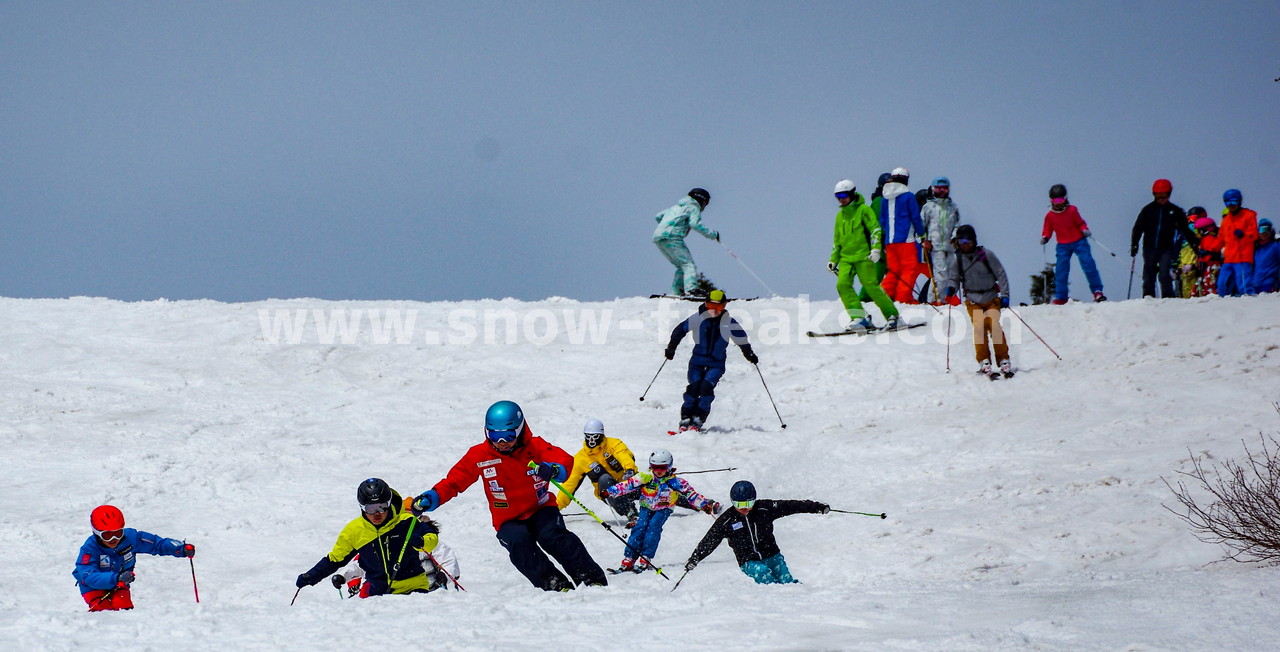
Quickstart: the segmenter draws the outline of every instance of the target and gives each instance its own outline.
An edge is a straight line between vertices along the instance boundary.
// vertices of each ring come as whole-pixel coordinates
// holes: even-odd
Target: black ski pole
[[[771,403],[780,422],[782,430],[788,428],[781,416],[764,379],[762,374],[759,369],[758,364],[753,364],[753,366],[756,370],[760,378]]]
[[[687,568],[677,581],[671,592],[673,592],[678,588],[680,584],[690,571]]]
[[[297,598],[300,593],[302,587],[298,587],[293,598],[290,603],[290,606],[293,606],[296,601]]]
[[[1131,256],[1131,265],[1129,277],[1128,287],[1128,291],[1126,297],[1127,300],[1132,298],[1132,286],[1133,280],[1136,261],[1136,256]]]
[[[589,515],[598,522],[607,530],[627,547],[627,549],[636,554],[636,558],[643,561],[649,565],[657,574],[670,581],[670,578],[663,572],[662,568],[653,563],[653,561],[646,557],[637,549],[624,538],[617,534],[611,527],[584,504],[571,492],[564,488],[559,482],[553,478],[548,481],[563,493],[567,495]],[[528,467],[532,469],[536,469],[538,465],[534,462],[530,461]]]
[[[644,401],[647,393],[664,367],[667,360],[664,356],[663,362],[660,365],[658,370],[651,381],[642,394],[639,398],[640,401]]]
[[[855,511],[842,510],[838,509],[830,509],[829,512],[845,513],[850,514],[863,515],[885,519],[887,518],[887,514],[883,513],[878,514]]]
[[[674,473],[673,475],[680,475],[695,474],[715,472],[719,472],[732,471],[737,469],[737,467],[726,467],[728,468],[712,469],[708,470],[686,471],[682,471]]]

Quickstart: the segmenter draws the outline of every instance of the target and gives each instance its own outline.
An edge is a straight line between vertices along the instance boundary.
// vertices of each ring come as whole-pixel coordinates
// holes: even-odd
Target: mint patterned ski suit
[[[719,240],[719,233],[703,225],[701,221],[701,206],[694,198],[686,196],[673,206],[655,216],[658,225],[652,237],[654,243],[662,253],[676,268],[671,290],[672,295],[682,296],[691,293],[697,286],[698,273],[690,252],[684,240],[691,228],[709,239]]]

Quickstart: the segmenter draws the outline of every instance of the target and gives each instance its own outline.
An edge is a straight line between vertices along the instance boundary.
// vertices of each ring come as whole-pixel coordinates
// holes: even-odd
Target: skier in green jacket
[[[887,322],[885,329],[898,329],[900,320],[898,310],[876,279],[876,264],[882,256],[882,230],[873,210],[865,204],[862,196],[858,194],[852,181],[845,179],[835,185],[835,196],[841,207],[835,221],[832,255],[828,264],[828,270],[837,275],[837,290],[844,306],[852,321],[846,330],[850,332],[869,332],[875,328],[862,305],[859,292],[854,289],[853,280],[856,276],[865,294],[879,307]]]

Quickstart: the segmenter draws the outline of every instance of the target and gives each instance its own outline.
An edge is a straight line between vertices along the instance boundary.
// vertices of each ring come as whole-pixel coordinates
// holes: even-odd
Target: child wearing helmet
[[[697,313],[684,320],[673,329],[664,354],[667,360],[672,360],[681,341],[687,333],[693,332],[693,346],[687,372],[688,384],[684,393],[679,427],[681,431],[701,429],[709,413],[715,397],[714,390],[725,371],[728,341],[732,340],[739,347],[744,357],[753,365],[759,361],[749,342],[745,330],[726,311],[727,300],[723,291],[714,289]]]
[[[1091,252],[1088,240],[1092,233],[1076,207],[1069,202],[1065,185],[1056,184],[1049,189],[1051,206],[1044,219],[1040,243],[1045,246],[1051,237],[1056,237],[1055,294],[1053,305],[1065,305],[1069,297],[1069,280],[1071,256],[1076,256],[1084,272],[1095,302],[1106,301],[1102,281]]]
[[[780,500],[758,499],[754,485],[750,481],[742,480],[735,483],[730,492],[733,508],[724,511],[695,548],[685,565],[686,572],[693,570],[699,562],[711,554],[727,538],[741,570],[758,584],[787,583],[799,582],[792,575],[773,535],[773,523],[776,519],[799,513],[827,514],[831,509],[827,504],[808,500]]]
[[[1217,294],[1217,283],[1222,261],[1221,251],[1222,247],[1217,225],[1211,218],[1205,217],[1197,220],[1195,227],[1201,235],[1198,254],[1198,267],[1200,275],[1196,283],[1195,296],[1208,296]]]
[[[676,268],[670,292],[676,296],[692,295],[698,287],[698,271],[684,240],[691,228],[709,239],[720,241],[719,232],[702,225],[701,213],[709,203],[710,193],[703,188],[694,188],[676,204],[655,216],[658,225],[651,239],[662,253]]]
[[[1179,295],[1183,298],[1190,298],[1196,295],[1196,282],[1200,275],[1198,260],[1199,238],[1205,234],[1196,228],[1196,223],[1207,216],[1205,208],[1198,206],[1194,206],[1187,211],[1187,225],[1197,236],[1196,241],[1186,238],[1181,238],[1178,260],[1179,273],[1178,277]]]
[[[131,586],[135,579],[136,554],[182,557],[194,557],[195,545],[126,527],[123,513],[113,505],[102,505],[91,511],[90,520],[93,533],[82,545],[73,573],[83,598],[92,611],[108,611],[132,609]]]
[[[720,514],[720,504],[700,494],[684,479],[676,475],[672,454],[666,450],[660,449],[652,452],[649,458],[649,470],[638,474],[609,488],[605,494],[613,499],[639,490],[640,507],[638,519],[627,541],[620,567],[611,572],[633,571],[638,573],[646,570],[658,548],[665,523],[679,499],[683,497],[695,508],[709,514]]]
[[[1267,219],[1261,219],[1258,223],[1258,241],[1255,253],[1253,288],[1256,293],[1275,293],[1280,286],[1280,243],[1276,239],[1273,223]]]
[[[437,541],[435,547],[429,551],[420,549],[416,551],[429,582],[428,592],[447,587],[453,582],[455,590],[462,589],[457,581],[460,576],[460,567],[456,554],[444,541]],[[331,580],[335,588],[346,590],[348,596],[364,598],[370,597],[370,583],[366,580],[364,568],[359,563],[360,558],[358,553],[343,571],[332,576]],[[439,536],[440,524],[425,513],[415,515],[425,531],[433,531]],[[404,498],[403,509],[412,512],[412,498]]]
[[[557,504],[562,510],[572,503],[572,498],[585,476],[594,486],[594,493],[597,498],[606,502],[614,511],[628,519],[628,527],[634,526],[638,513],[635,500],[627,497],[611,498],[606,499],[605,493],[609,487],[634,475],[637,471],[634,455],[622,440],[606,436],[604,426],[600,420],[591,418],[584,425],[584,445],[574,456],[573,468],[561,486],[566,492],[559,493]]]
[[[1223,261],[1218,280],[1217,293],[1222,296],[1251,295],[1255,293],[1252,284],[1254,261],[1254,251],[1258,233],[1257,215],[1254,211],[1242,207],[1242,193],[1237,189],[1230,189],[1223,193],[1224,206],[1220,228],[1220,233]]]
[[[418,553],[410,550],[432,553],[438,542],[438,529],[432,524],[420,523],[414,515],[404,510],[404,499],[381,478],[368,478],[357,486],[357,501],[362,513],[342,529],[328,555],[320,559],[312,568],[298,576],[295,585],[299,588],[315,584],[354,560],[358,562],[367,584],[364,595],[404,594],[428,592],[432,587],[432,580]]]

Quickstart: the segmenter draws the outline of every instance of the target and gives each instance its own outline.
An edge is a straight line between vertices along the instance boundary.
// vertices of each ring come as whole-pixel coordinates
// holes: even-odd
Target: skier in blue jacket
[[[684,320],[673,329],[665,354],[666,360],[672,360],[681,341],[687,333],[692,332],[694,342],[687,375],[688,381],[681,410],[680,431],[700,429],[709,414],[716,385],[724,374],[728,343],[730,339],[739,346],[745,358],[752,364],[758,364],[758,357],[754,353],[743,327],[725,312],[726,299],[723,290],[713,290],[699,312]]]
[[[1271,293],[1280,290],[1280,241],[1277,242],[1273,224],[1266,218],[1258,220],[1258,237],[1254,257],[1254,264],[1253,289],[1259,293]]]
[[[123,513],[112,505],[102,505],[92,510],[90,520],[94,534],[83,543],[73,573],[85,602],[90,605],[90,611],[132,609],[131,586],[135,578],[136,553],[180,557],[194,557],[194,545],[131,528],[126,528]]]
[[[676,296],[691,295],[697,287],[698,273],[690,252],[684,240],[691,228],[708,238],[719,242],[720,237],[718,232],[703,225],[701,221],[701,213],[709,203],[709,192],[701,188],[693,188],[688,195],[673,206],[654,217],[658,225],[652,237],[654,243],[668,260],[676,267],[671,293]]]

